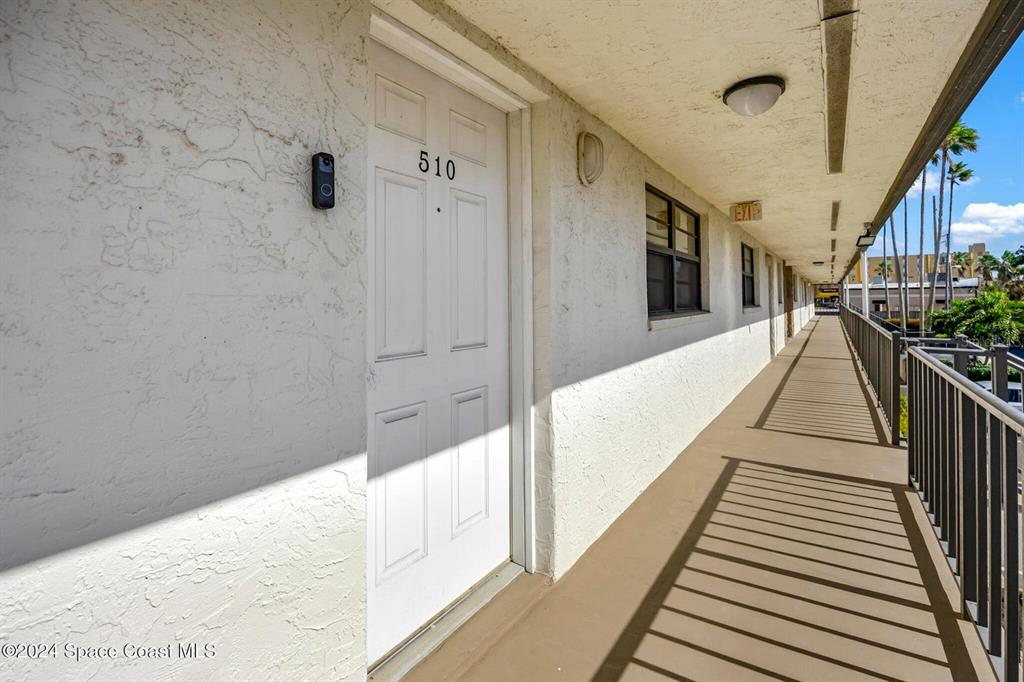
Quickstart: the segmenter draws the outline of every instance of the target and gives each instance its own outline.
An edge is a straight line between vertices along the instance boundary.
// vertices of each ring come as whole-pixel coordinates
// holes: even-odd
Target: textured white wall
[[[67,663],[4,660],[4,678],[363,677],[365,602],[365,390],[364,329],[365,40],[368,2],[85,0],[83,2],[0,2],[0,288],[0,436],[0,641],[159,646],[180,641],[216,644],[217,658],[194,663],[178,660]],[[338,158],[338,207],[321,213],[308,206],[309,157],[322,149]]]
[[[16,661],[5,669],[18,678],[116,678],[364,677],[365,608],[365,47],[369,3],[217,0],[213,3],[88,0],[76,3],[0,3],[6,35],[0,43],[0,351],[0,640],[92,646],[214,644],[213,659],[93,660]],[[739,241],[762,246],[597,120],[531,73],[553,98],[535,111],[535,239],[538,545],[541,569],[559,576],[769,360],[766,272],[759,252],[762,308],[744,312],[740,307]],[[643,221],[643,183],[650,182],[705,215],[709,314],[647,327]],[[338,207],[323,213],[308,207],[308,156],[323,149],[338,159]],[[575,178],[575,136],[583,127],[604,137],[608,157],[604,177],[587,190]],[[531,72],[476,32],[456,26],[520,73]]]
[[[602,532],[737,394],[770,358],[767,275],[763,247],[676,178],[670,176],[613,131],[565,97],[555,93],[549,101],[534,108],[535,320],[537,334],[535,349],[538,423],[536,448],[538,557],[541,569],[559,577]],[[645,181],[702,213],[708,314],[656,323],[649,331],[646,307],[645,235],[643,226]],[[576,134],[586,128],[604,139],[606,156],[604,175],[588,189],[576,179]],[[755,247],[759,269],[759,308],[744,310],[741,304],[740,241]]]

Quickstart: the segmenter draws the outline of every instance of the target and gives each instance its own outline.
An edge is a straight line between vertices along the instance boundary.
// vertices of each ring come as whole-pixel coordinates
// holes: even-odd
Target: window
[[[741,244],[741,261],[742,283],[742,301],[744,306],[756,306],[756,295],[755,297],[756,284],[754,260],[754,250],[745,244]]]
[[[782,305],[784,301],[784,280],[783,276],[784,266],[781,262],[776,266],[777,280],[778,285],[777,288],[777,302]]]
[[[647,291],[648,311],[649,317],[701,309],[701,299],[700,221],[698,215],[652,187],[646,187]]]

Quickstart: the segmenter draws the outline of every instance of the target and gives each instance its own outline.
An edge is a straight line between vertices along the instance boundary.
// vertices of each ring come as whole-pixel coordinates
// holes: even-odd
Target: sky
[[[1024,244],[1024,35],[1021,35],[960,119],[964,124],[977,130],[980,136],[977,152],[965,154],[958,158],[974,170],[974,177],[969,183],[955,186],[952,235],[952,250],[965,250],[970,243],[983,242],[991,254],[1000,255],[1006,250],[1013,251]],[[909,193],[909,240],[912,255],[919,250],[920,181]],[[930,166],[926,183],[926,254],[932,249],[930,211],[932,190],[938,188],[939,168]],[[903,212],[901,206],[895,214],[898,245],[902,256]],[[882,255],[882,240],[877,239],[869,255]],[[890,237],[886,231],[887,246],[891,252]],[[948,179],[945,202],[948,210]]]

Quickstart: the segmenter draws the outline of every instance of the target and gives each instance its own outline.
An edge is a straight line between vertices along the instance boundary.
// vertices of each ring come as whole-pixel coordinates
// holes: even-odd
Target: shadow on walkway
[[[897,680],[977,680],[952,610],[932,608],[947,601],[909,505],[908,488],[790,467],[772,466],[731,459],[714,487],[709,512],[689,529],[594,677],[597,681],[669,679],[874,679]]]
[[[958,618],[951,601],[952,581],[916,496],[907,487],[906,451],[887,445],[871,395],[864,386],[837,318],[818,318],[794,339],[618,518],[561,579],[552,584],[542,575],[522,575],[408,675],[408,680],[549,681],[810,679],[957,680],[993,679],[974,629]]]

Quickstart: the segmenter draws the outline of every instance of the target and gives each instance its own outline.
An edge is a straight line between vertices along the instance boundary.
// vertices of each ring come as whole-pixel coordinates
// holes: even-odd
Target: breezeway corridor
[[[906,485],[906,451],[886,445],[884,428],[853,359],[837,317],[822,317],[811,322],[739,395],[554,586],[541,576],[523,575],[407,676],[407,680],[509,680],[804,679],[971,680],[994,678],[972,626],[960,619],[954,583],[916,496]]]

